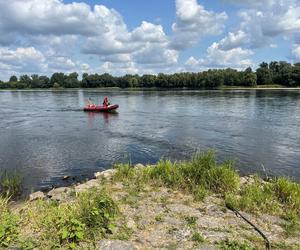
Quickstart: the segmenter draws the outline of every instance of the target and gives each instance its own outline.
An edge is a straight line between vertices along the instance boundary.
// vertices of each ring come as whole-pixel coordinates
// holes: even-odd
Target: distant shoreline
[[[37,88],[17,89],[0,89],[0,92],[11,91],[25,91],[23,92],[30,91],[58,91],[56,92],[63,91],[84,90],[95,90],[116,91],[114,90],[121,91],[203,91],[234,90],[300,90],[300,87],[295,87],[273,86],[259,86],[255,87],[233,86],[232,87],[228,86],[222,86],[224,87],[216,88],[205,88],[201,89],[185,88],[126,88],[112,87],[90,88],[44,88],[46,89],[41,88]]]

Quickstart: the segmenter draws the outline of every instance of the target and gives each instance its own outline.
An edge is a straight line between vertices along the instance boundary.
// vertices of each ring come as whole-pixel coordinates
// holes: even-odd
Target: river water
[[[60,177],[67,175],[76,177],[75,181],[89,177],[95,172],[110,167],[115,162],[154,163],[162,157],[174,159],[189,159],[195,152],[215,149],[218,161],[234,159],[237,167],[242,174],[262,172],[263,165],[269,175],[285,175],[300,180],[300,90],[190,91],[122,91],[84,90],[67,90],[65,91],[0,91],[0,171],[5,169],[16,170],[23,176],[24,186],[27,192],[41,188],[46,188],[52,185],[65,185]],[[86,113],[82,111],[85,99],[91,98],[99,104],[106,95],[110,97],[111,101],[120,105],[118,114]]]

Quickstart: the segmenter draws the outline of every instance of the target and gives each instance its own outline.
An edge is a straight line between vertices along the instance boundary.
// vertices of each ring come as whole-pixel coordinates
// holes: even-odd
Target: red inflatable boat
[[[113,105],[104,106],[96,105],[87,105],[84,107],[84,111],[97,112],[115,112],[119,106],[120,105],[117,104]]]

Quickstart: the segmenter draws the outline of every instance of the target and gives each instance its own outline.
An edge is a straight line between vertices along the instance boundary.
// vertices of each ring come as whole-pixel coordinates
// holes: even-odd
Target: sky
[[[225,68],[229,67],[242,70],[250,66],[255,69],[262,61],[283,60],[291,63],[300,62],[300,0],[154,0],[148,1],[134,0],[0,0],[0,80],[8,80],[11,75],[36,74],[49,76],[55,72],[71,73],[75,71],[79,73],[109,73],[116,76],[128,74],[148,74],[203,71],[209,68]]]

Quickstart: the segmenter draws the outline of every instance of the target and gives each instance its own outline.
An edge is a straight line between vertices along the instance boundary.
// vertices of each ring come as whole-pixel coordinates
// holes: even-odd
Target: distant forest
[[[36,74],[32,75],[22,75],[18,78],[15,76],[11,76],[8,82],[4,82],[0,81],[0,89],[15,89],[48,88],[90,88],[109,87],[132,88],[149,88],[153,87],[160,88],[172,88],[209,89],[218,88],[222,86],[241,86],[254,87],[258,85],[272,85],[276,84],[283,85],[287,87],[295,87],[300,86],[300,63],[292,64],[282,61],[274,61],[269,63],[265,62],[261,63],[255,72],[249,67],[243,71],[239,71],[231,68],[223,69],[212,69],[196,73],[186,73],[165,74],[161,73],[157,75],[146,74],[142,76],[136,75],[127,75],[119,77],[115,77],[107,73],[101,74],[90,74],[84,73],[81,80],[78,79],[78,73],[74,72],[70,74],[58,73],[54,73],[50,78],[46,76],[40,76]]]

